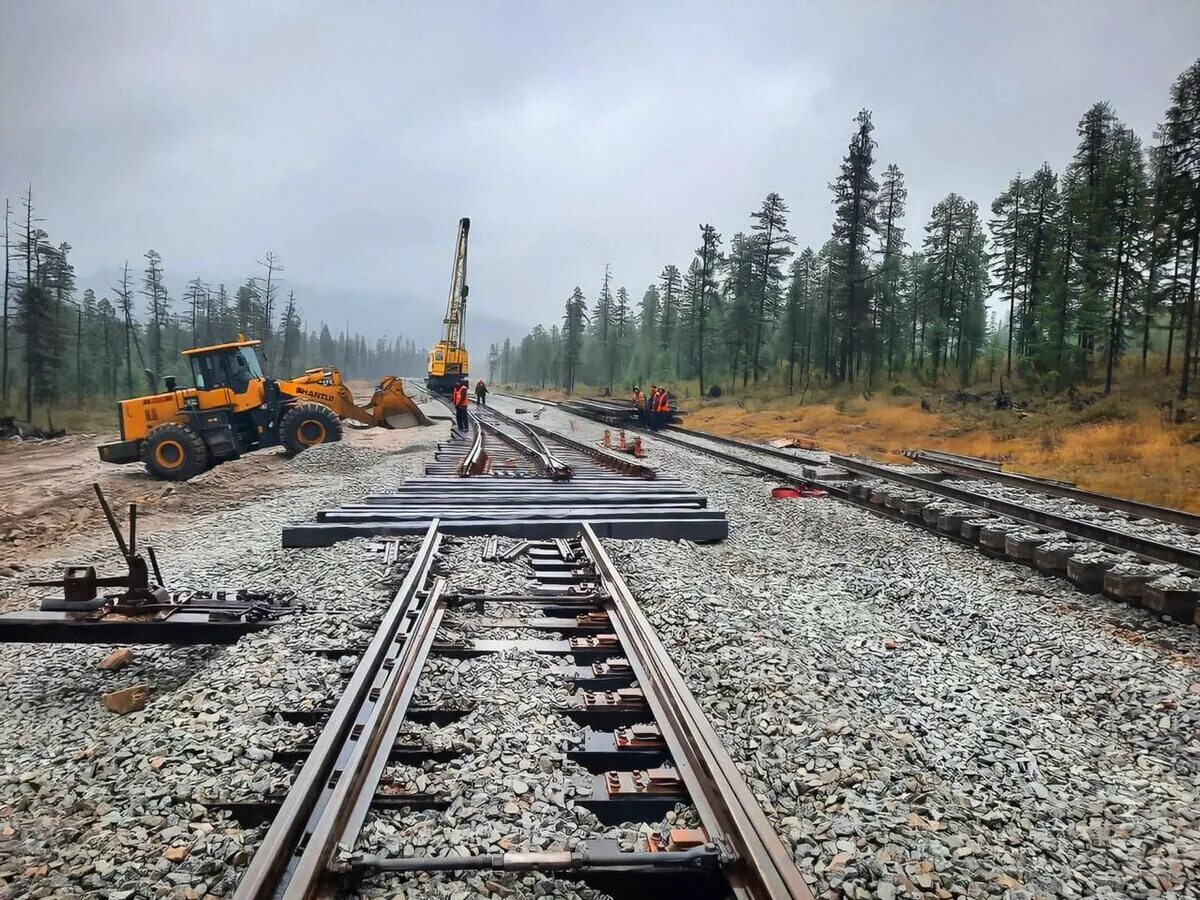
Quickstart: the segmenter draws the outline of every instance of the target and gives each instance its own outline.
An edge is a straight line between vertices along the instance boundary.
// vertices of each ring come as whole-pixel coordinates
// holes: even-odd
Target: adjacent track
[[[907,515],[899,511],[899,500],[889,509],[872,492],[855,490],[865,482],[879,481],[920,496],[949,501],[977,510],[976,520],[999,516],[1047,536],[1057,532],[1116,554],[1129,553],[1148,563],[1177,566],[1187,578],[1200,571],[1200,552],[1189,539],[1191,530],[1200,525],[1200,516],[1177,510],[1095,494],[1062,483],[1002,473],[985,465],[968,468],[966,461],[945,457],[920,460],[934,468],[891,466],[851,456],[779,449],[673,425],[658,432],[626,426],[668,443],[694,450],[783,482],[825,489],[838,497],[900,520],[934,527],[921,519],[920,500],[914,500]],[[1181,543],[1137,533],[1137,524],[1130,518],[1130,529],[1041,508],[1035,498],[1039,494],[1069,499],[1098,508],[1183,529]],[[972,489],[970,482],[945,483],[945,470],[1022,489],[1031,495],[1029,503]],[[1191,620],[1196,607],[1187,589],[1180,591],[1183,599],[1165,602],[1175,616]],[[978,541],[979,527],[973,528],[970,543]],[[526,401],[555,406],[552,402],[520,398]]]

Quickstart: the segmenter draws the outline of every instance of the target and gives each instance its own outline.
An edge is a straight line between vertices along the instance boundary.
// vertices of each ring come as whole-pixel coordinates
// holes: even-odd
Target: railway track
[[[1023,477],[941,456],[920,458],[921,466],[892,466],[846,455],[774,448],[674,425],[656,432],[632,427],[659,440],[702,453],[783,482],[819,488],[888,517],[932,530],[997,556],[1003,556],[1070,579],[1081,589],[1104,592],[1183,621],[1200,621],[1200,517],[1181,511],[1095,494],[1063,483]],[[572,403],[565,411],[587,416],[587,404]],[[608,422],[608,404],[600,404],[594,418]],[[517,398],[532,404],[559,405],[533,398]]]
[[[425,477],[404,483],[392,491],[368,495],[358,501],[320,512],[315,523],[297,524],[284,529],[283,545],[294,547],[324,546],[352,537],[422,535],[435,517],[444,533],[464,535],[496,535],[536,539],[573,537],[584,520],[602,537],[687,539],[706,542],[724,539],[729,531],[724,512],[709,508],[706,498],[674,477],[662,476],[651,466],[628,455],[614,453],[488,408],[474,407],[468,434],[452,429],[450,439],[439,446],[433,462],[426,466]]]
[[[501,550],[497,538],[487,539],[471,570],[527,559],[534,583],[522,593],[497,594],[456,590],[456,573],[437,568],[449,538],[434,521],[422,537],[402,584],[305,761],[235,894],[240,899],[333,897],[382,878],[468,877],[471,872],[512,873],[585,882],[615,897],[776,898],[812,898],[809,889],[657,637],[594,531],[584,524],[576,540],[521,541]],[[547,848],[507,844],[471,847],[469,853],[407,854],[374,850],[362,838],[365,822],[417,808],[445,810],[456,804],[454,798],[407,795],[389,788],[388,770],[396,765],[397,741],[428,663],[437,658],[511,660],[530,655],[555,661],[568,696],[559,709],[528,709],[527,716],[564,716],[576,724],[564,764],[587,774],[590,789],[579,792],[574,803],[588,810],[595,837]],[[610,836],[616,823],[650,824],[641,845],[624,846]],[[495,629],[515,629],[515,639],[447,637],[446,632],[486,634]],[[515,813],[528,799],[528,783],[505,807]],[[495,833],[511,831],[512,820],[495,822]],[[403,757],[409,765],[422,755],[418,747]],[[512,620],[514,609],[527,617]]]

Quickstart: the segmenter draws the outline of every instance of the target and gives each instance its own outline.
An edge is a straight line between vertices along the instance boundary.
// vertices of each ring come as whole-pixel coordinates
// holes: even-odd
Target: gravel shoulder
[[[368,638],[389,595],[381,565],[359,540],[303,554],[280,548],[281,526],[313,517],[316,510],[418,474],[447,426],[392,432],[350,432],[344,443],[317,448],[279,464],[283,477],[260,480],[250,493],[258,498],[188,515],[186,531],[153,511],[139,520],[139,536],[159,547],[170,584],[180,587],[230,586],[296,591],[309,610],[229,647],[134,647],[134,662],[117,673],[95,668],[109,646],[5,645],[0,662],[0,838],[0,897],[196,897],[229,895],[260,834],[202,806],[200,800],[252,799],[286,786],[291,773],[271,760],[273,749],[301,743],[308,729],[283,722],[270,711],[316,706],[338,695],[353,659],[332,659],[305,651],[316,643],[340,645]],[[29,558],[17,577],[0,577],[0,604],[7,608],[34,605],[37,591],[23,586],[26,579],[52,575],[62,562],[114,564],[108,539],[88,542],[89,552]],[[152,686],[145,710],[118,717],[100,706],[100,693],[141,683]],[[243,462],[253,471],[255,455],[213,470],[236,480]]]

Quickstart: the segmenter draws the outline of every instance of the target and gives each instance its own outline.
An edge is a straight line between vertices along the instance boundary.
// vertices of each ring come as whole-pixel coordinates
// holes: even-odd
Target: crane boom
[[[458,382],[468,377],[468,354],[463,341],[466,305],[469,288],[467,284],[467,261],[470,218],[463,217],[459,222],[453,264],[450,291],[443,323],[442,339],[430,354],[426,384],[431,390],[442,393],[449,393]]]
[[[462,335],[465,318],[466,303],[469,290],[466,280],[470,219],[463,217],[459,223],[450,290],[444,324],[443,340],[452,348],[462,347]]]

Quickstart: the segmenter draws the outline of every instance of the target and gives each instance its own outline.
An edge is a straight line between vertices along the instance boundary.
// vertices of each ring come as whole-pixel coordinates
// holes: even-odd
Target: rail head
[[[355,722],[371,690],[374,681],[385,662],[408,618],[412,604],[425,584],[441,543],[439,521],[434,519],[426,531],[406,576],[302,767],[234,893],[235,900],[264,900],[278,896],[296,896],[292,888],[289,867],[298,862],[297,852],[313,819],[321,813],[318,808]],[[308,889],[297,881],[296,890]]]

